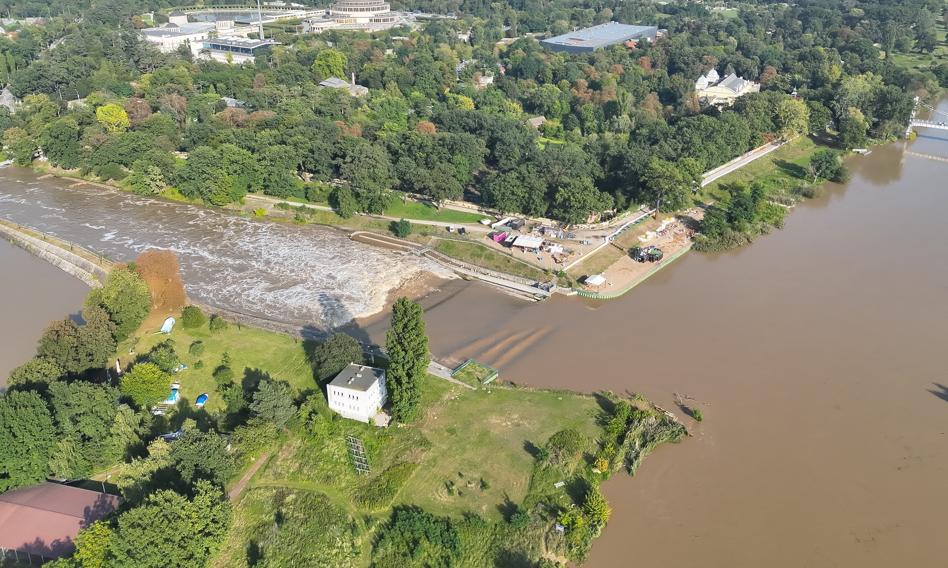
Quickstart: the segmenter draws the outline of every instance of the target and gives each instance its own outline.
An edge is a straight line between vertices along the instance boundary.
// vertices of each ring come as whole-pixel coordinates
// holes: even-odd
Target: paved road
[[[705,187],[718,179],[731,173],[783,146],[788,141],[778,141],[756,148],[721,166],[703,174],[703,178],[701,183],[701,187]]]
[[[409,220],[412,224],[434,226],[445,228],[450,227],[456,228],[463,227],[469,232],[486,234],[492,231],[491,227],[473,223],[453,223],[425,220],[421,220],[410,218]],[[293,206],[301,206],[317,210],[328,211],[333,211],[332,207],[309,203],[299,203],[265,196],[255,195],[247,195],[244,200],[262,202],[271,204],[286,203]],[[392,221],[400,221],[400,217],[382,215],[366,214],[367,217]]]

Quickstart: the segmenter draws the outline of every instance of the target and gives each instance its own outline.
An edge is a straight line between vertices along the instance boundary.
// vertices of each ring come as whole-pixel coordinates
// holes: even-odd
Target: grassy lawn
[[[902,52],[893,52],[891,55],[892,62],[901,66],[917,69],[927,69],[934,63],[944,60],[948,55],[948,44],[946,44],[946,27],[940,22],[936,22],[936,30],[937,46],[932,54],[914,51],[906,53]]]
[[[459,516],[467,511],[472,511],[487,519],[501,520],[501,508],[507,499],[515,503],[521,502],[527,494],[534,460],[527,448],[542,446],[553,433],[566,428],[574,428],[593,439],[600,433],[596,420],[599,407],[594,398],[568,393],[499,387],[473,391],[453,385],[450,395],[431,408],[428,415],[418,427],[431,444],[424,459],[397,498],[396,503],[416,504],[437,514]]]
[[[260,370],[269,374],[273,379],[286,381],[300,392],[316,387],[311,368],[306,356],[302,342],[289,336],[249,327],[232,324],[225,330],[211,334],[206,323],[201,329],[186,329],[178,322],[170,335],[157,334],[147,330],[137,339],[128,340],[119,347],[123,366],[140,354],[146,353],[155,345],[169,338],[174,341],[177,355],[189,368],[174,375],[174,380],[181,383],[181,397],[193,402],[200,393],[207,393],[211,395],[205,409],[212,413],[225,407],[224,403],[215,391],[216,385],[211,373],[220,364],[225,350],[229,354],[237,382],[249,371]],[[202,341],[206,349],[199,357],[189,354],[189,346],[196,340]],[[202,368],[195,368],[198,361],[204,362]]]
[[[539,281],[546,280],[548,276],[545,271],[529,265],[514,258],[494,250],[484,245],[476,243],[442,239],[438,239],[432,247],[436,251],[468,263],[489,269]]]
[[[748,184],[758,182],[763,184],[769,195],[789,194],[792,189],[807,183],[803,176],[811,156],[820,146],[810,138],[801,136],[763,157],[754,161],[742,168],[723,177],[702,189],[697,196],[700,200],[718,200],[725,196],[724,186],[736,182]]]
[[[385,209],[384,215],[402,218],[409,220],[416,220],[435,221],[449,223],[477,223],[487,216],[477,213],[473,213],[444,208],[440,209],[425,203],[414,201],[397,201]]]

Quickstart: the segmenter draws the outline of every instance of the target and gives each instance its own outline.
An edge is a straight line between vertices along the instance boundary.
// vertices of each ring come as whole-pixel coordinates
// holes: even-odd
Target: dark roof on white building
[[[351,363],[330,382],[330,386],[351,390],[365,392],[374,384],[379,381],[384,380],[385,374],[384,370],[372,367]]]

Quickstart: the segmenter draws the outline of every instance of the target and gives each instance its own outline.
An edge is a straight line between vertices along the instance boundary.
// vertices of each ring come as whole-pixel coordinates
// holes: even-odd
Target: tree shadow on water
[[[929,392],[939,398],[948,403],[948,386],[940,383],[933,383],[935,389],[929,389]]]

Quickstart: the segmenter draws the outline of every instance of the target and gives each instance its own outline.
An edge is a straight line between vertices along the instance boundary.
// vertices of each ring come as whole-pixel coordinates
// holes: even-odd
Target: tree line
[[[512,5],[488,15],[476,4],[458,21],[433,21],[417,31],[399,30],[375,34],[329,32],[316,36],[276,35],[282,43],[253,63],[240,66],[193,59],[187,49],[162,55],[135,34],[127,7],[117,11],[121,18],[85,19],[81,26],[64,18],[29,28],[16,40],[2,39],[0,50],[16,54],[8,83],[24,104],[15,115],[0,114],[6,152],[21,165],[43,156],[56,166],[115,181],[145,195],[176,191],[189,198],[223,206],[250,192],[324,201],[333,186],[331,202],[344,217],[361,211],[381,213],[399,191],[421,195],[436,203],[461,197],[504,211],[551,217],[570,224],[660,199],[671,209],[688,204],[687,191],[698,175],[767,140],[799,134],[837,135],[842,146],[857,147],[899,134],[912,109],[912,96],[934,93],[944,78],[943,63],[921,71],[896,64],[893,53],[927,50],[925,32],[942,13],[936,3],[914,0],[895,8],[868,1],[848,9],[836,3],[810,2],[792,6],[743,2],[735,18],[727,18],[690,4],[638,7],[612,6],[595,13],[554,4],[551,10]],[[552,54],[528,36],[499,47],[497,40],[529,31],[558,31],[619,17],[661,24],[669,33],[654,44],[610,47],[588,55]],[[761,81],[763,93],[744,96],[732,108],[720,110],[698,104],[693,80],[711,68]],[[352,74],[372,90],[366,98],[353,98],[344,90],[320,88],[321,79]],[[35,37],[63,39],[50,51]],[[537,130],[524,121],[534,115],[547,119]],[[479,89],[476,78],[492,74],[494,84]]]

